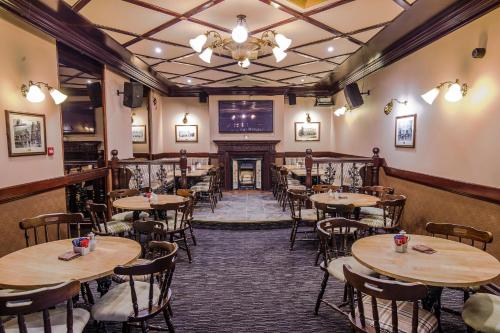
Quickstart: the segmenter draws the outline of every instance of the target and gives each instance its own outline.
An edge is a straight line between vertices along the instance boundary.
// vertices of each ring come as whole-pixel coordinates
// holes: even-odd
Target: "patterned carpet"
[[[174,276],[172,305],[174,313],[173,322],[178,332],[350,332],[348,321],[339,314],[324,306],[320,310],[319,316],[314,316],[313,309],[322,278],[322,271],[313,265],[316,245],[314,242],[299,242],[293,252],[288,251],[289,229],[247,230],[223,230],[202,228],[195,231],[200,244],[193,248],[194,260],[189,265],[185,252],[181,252]],[[443,314],[443,331],[460,333],[466,331],[461,319],[447,314]],[[342,285],[331,278],[325,294],[326,299],[339,300],[343,289]],[[444,304],[461,304],[461,293],[445,291]],[[107,332],[121,332],[121,325],[108,325]],[[95,326],[90,322],[85,332],[95,332]],[[155,322],[164,324],[159,317]]]

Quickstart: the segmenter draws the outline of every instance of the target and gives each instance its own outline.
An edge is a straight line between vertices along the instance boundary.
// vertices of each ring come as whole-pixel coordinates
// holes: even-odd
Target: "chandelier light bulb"
[[[249,59],[247,58],[246,57],[243,61],[239,61],[238,64],[239,66],[243,68],[247,68],[249,67],[251,63]]]
[[[276,62],[281,62],[285,57],[286,59],[287,54],[283,50],[276,46],[272,50],[274,57],[275,55]]]
[[[282,34],[279,33],[275,35],[275,39],[276,43],[281,50],[284,51],[289,48],[292,42],[292,40],[286,37]]]
[[[447,93],[445,95],[445,99],[450,102],[457,102],[463,98],[463,96],[462,87],[457,83],[453,83],[448,89]]]
[[[232,38],[235,42],[240,44],[245,42],[247,40],[248,36],[248,31],[245,25],[245,16],[243,15],[238,15],[238,21],[237,25],[232,31]]]
[[[211,58],[213,51],[210,47],[208,48],[206,48],[200,55],[199,53],[199,58],[203,60],[204,62],[209,63],[211,62]]]
[[[68,96],[64,94],[58,90],[54,88],[50,88],[49,91],[49,93],[54,101],[57,105],[62,103],[66,100]]]
[[[424,101],[430,105],[432,105],[434,101],[437,97],[439,94],[439,89],[436,87],[421,95],[421,97]]]
[[[40,87],[34,84],[29,85],[29,89],[26,95],[26,98],[29,102],[36,103],[42,102],[45,98],[45,94],[42,91]]]
[[[203,47],[207,40],[207,36],[204,34],[202,34],[198,36],[189,40],[189,43],[193,50],[199,53],[200,52],[201,52]]]

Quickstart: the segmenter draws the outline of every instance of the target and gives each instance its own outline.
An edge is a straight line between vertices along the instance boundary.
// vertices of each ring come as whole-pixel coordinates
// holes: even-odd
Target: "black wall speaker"
[[[124,85],[124,92],[123,105],[132,108],[136,108],[141,106],[143,102],[143,92],[144,88],[142,84],[137,82],[125,82]]]
[[[288,104],[291,105],[296,105],[296,94],[292,93],[291,93],[289,94],[288,95]]]
[[[199,97],[199,103],[207,103],[208,99],[208,94],[205,92],[200,92]]]
[[[91,102],[94,108],[98,108],[102,107],[102,91],[100,82],[95,82],[87,84],[87,92]]]
[[[351,83],[344,88],[344,94],[350,109],[354,109],[364,104],[363,99],[357,83]]]

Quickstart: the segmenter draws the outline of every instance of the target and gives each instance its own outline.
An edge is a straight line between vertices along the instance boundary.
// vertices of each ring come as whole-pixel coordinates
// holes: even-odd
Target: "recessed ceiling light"
[[[89,79],[88,81],[87,79],[87,83],[89,83],[89,84],[93,82]]]
[[[156,47],[155,50],[156,53],[158,54],[162,52],[162,49],[160,47]]]
[[[191,79],[187,79],[187,83],[191,83],[193,81]]]
[[[334,47],[333,46],[329,46],[327,49],[328,52],[333,52],[334,51]]]
[[[303,77],[301,80],[301,82],[304,82],[305,81]]]

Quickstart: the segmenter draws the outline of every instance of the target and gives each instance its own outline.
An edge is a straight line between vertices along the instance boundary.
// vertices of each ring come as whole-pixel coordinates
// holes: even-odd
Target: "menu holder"
[[[412,246],[412,249],[419,252],[428,254],[432,254],[436,252],[437,251],[425,245],[421,244],[417,244],[417,245]]]
[[[72,250],[73,251],[68,251],[58,256],[58,259],[64,261],[69,261],[76,258],[81,256],[81,254],[80,253],[76,253]]]

